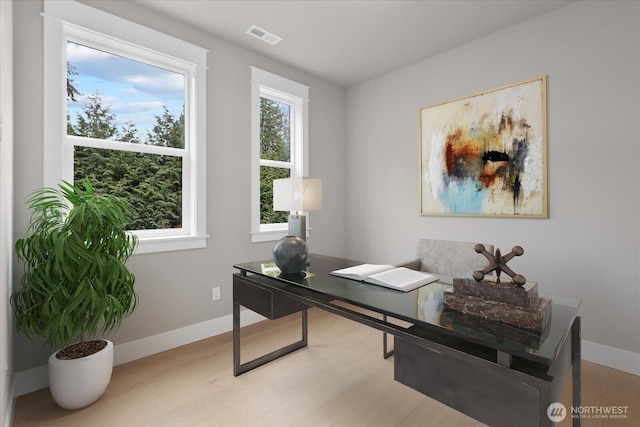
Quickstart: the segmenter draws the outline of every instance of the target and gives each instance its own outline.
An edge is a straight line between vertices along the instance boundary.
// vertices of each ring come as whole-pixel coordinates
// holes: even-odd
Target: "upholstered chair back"
[[[468,273],[470,274],[487,266],[489,262],[483,254],[477,253],[474,249],[476,243],[426,239],[419,239],[417,249],[417,258],[421,261],[420,270],[440,275],[453,277]],[[488,252],[493,253],[494,249],[493,245],[482,243]]]

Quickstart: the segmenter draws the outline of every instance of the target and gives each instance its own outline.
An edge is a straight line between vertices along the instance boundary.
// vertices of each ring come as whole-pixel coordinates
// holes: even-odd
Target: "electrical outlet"
[[[220,300],[221,296],[220,287],[215,287],[213,288],[212,289],[212,300],[215,301]]]

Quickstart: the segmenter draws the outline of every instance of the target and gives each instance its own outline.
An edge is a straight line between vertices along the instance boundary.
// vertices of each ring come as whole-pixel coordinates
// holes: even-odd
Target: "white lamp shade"
[[[322,182],[320,179],[306,178],[287,178],[273,181],[273,185],[274,211],[301,211],[320,210],[322,207]]]

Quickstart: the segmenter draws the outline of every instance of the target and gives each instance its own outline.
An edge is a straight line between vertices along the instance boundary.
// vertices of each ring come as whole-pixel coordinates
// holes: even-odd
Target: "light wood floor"
[[[68,411],[56,406],[47,389],[19,397],[16,402],[13,426],[154,426],[262,426],[438,426],[480,426],[484,425],[393,380],[393,357],[385,361],[381,355],[381,332],[317,309],[310,309],[309,314],[309,347],[238,377],[232,375],[232,338],[230,333],[225,334],[115,367],[110,385],[100,400],[84,410]],[[583,406],[628,406],[628,418],[623,420],[583,419],[583,426],[640,426],[640,377],[590,363],[583,362]],[[300,332],[298,315],[276,321],[259,323],[243,329],[243,361],[297,339]],[[570,409],[570,381],[567,382],[561,402]],[[572,423],[568,417],[559,426],[568,426]]]

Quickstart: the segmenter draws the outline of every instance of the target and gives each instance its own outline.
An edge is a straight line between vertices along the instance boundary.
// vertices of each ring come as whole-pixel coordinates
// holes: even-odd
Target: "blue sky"
[[[78,75],[71,76],[74,86],[83,96],[76,96],[77,102],[68,101],[67,107],[72,121],[75,125],[77,113],[82,113],[82,108],[89,96],[99,92],[103,105],[109,107],[119,123],[118,128],[128,121],[134,122],[139,132],[139,136],[144,140],[146,133],[155,123],[155,116],[162,114],[164,104],[177,119],[182,111],[184,100],[184,76],[180,74],[72,43],[67,43],[67,60],[77,71]]]

